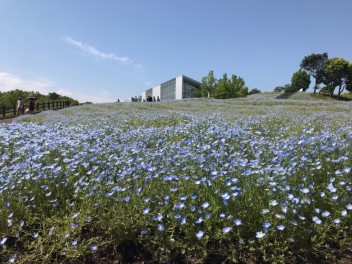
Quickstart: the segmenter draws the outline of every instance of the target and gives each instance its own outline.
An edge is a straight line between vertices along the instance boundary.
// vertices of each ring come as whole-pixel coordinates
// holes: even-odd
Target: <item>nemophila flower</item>
[[[232,229],[232,227],[226,227],[222,229],[223,234],[225,234],[231,231]]]
[[[208,213],[205,213],[205,218],[208,219],[211,217],[210,213],[206,212]]]
[[[150,208],[145,208],[143,211],[143,215],[148,214],[150,210]]]
[[[98,247],[97,246],[96,244],[92,244],[89,246],[90,250],[95,251],[96,251]]]
[[[194,222],[197,224],[201,223],[205,220],[201,217],[200,217]]]
[[[338,224],[342,221],[338,218],[337,218],[332,221],[336,224]]]
[[[6,244],[4,243],[7,241],[7,237],[6,237],[2,238],[2,240],[0,241],[0,245]]]
[[[191,211],[195,211],[196,210],[196,206],[192,205],[189,207]]]
[[[294,219],[290,220],[290,223],[295,226],[299,225],[298,224],[298,221]]]
[[[261,231],[260,232],[256,232],[256,238],[260,239],[264,237],[265,235],[265,233]]]
[[[181,217],[179,220],[179,221],[181,225],[185,225],[186,223],[187,222],[185,217]]]
[[[345,207],[349,210],[352,210],[352,204],[349,204]]]
[[[34,232],[32,235],[33,238],[37,238],[39,235],[39,233],[38,232]]]
[[[346,216],[347,214],[347,210],[342,210],[341,213],[342,216]]]
[[[234,222],[235,225],[238,226],[242,225],[242,220],[238,219],[235,219]]]
[[[12,218],[12,217],[14,213],[10,213],[8,216],[8,218]]]
[[[150,198],[144,198],[143,201],[147,203],[150,201]]]
[[[77,212],[76,213],[75,212],[71,218],[73,219],[77,217],[79,217],[77,216],[81,213]]]
[[[186,207],[184,202],[180,202],[174,207],[177,209],[182,209]]]
[[[309,189],[308,188],[304,188],[300,190],[302,191],[301,192],[305,194],[309,193]]]
[[[202,205],[202,206],[204,209],[210,206],[210,203],[208,202],[204,202]]]
[[[199,196],[196,194],[194,194],[189,197],[194,200],[195,199]]]
[[[323,221],[316,216],[314,216],[313,218],[312,216],[312,221],[316,223],[317,224],[321,224],[322,222]]]
[[[157,228],[159,231],[164,231],[165,229],[165,228],[164,224],[159,224],[158,223]]]
[[[329,183],[328,187],[327,187],[329,191],[334,193],[335,192],[337,191],[337,188],[334,187],[332,183]]]
[[[269,205],[274,206],[275,206],[279,203],[275,200],[270,200],[269,203]]]
[[[72,246],[76,246],[78,242],[77,240],[73,240],[71,243]]]
[[[325,210],[322,214],[323,217],[328,217],[330,214],[330,212],[326,211]]]
[[[16,254],[12,255],[9,259],[9,263],[14,263],[16,259]]]
[[[202,239],[204,235],[204,231],[199,231],[196,233],[196,236],[200,241],[201,237]]]
[[[267,221],[266,220],[263,224],[263,228],[267,230],[271,225],[271,223]]]
[[[281,231],[285,229],[285,226],[283,225],[278,225],[276,228]]]
[[[149,230],[147,229],[143,229],[141,232],[142,235],[148,234],[149,232]]]
[[[269,209],[262,209],[262,214],[266,214],[270,212]]]
[[[219,217],[221,218],[225,218],[226,216],[226,214],[224,213],[219,213]]]

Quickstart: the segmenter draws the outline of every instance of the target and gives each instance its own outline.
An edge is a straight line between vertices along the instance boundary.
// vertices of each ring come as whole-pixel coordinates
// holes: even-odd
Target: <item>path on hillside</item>
[[[16,118],[14,117],[12,118],[8,118],[0,119],[0,123],[12,123],[12,121]]]

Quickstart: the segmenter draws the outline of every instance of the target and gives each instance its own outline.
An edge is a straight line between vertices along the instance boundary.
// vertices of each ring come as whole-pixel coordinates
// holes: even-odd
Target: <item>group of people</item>
[[[160,97],[158,95],[157,97],[148,95],[147,98],[142,100],[142,96],[139,96],[137,99],[137,96],[133,97],[131,97],[131,101],[134,102],[145,102],[145,101],[149,102],[153,102],[160,101]],[[118,102],[120,102],[119,100],[118,98]]]
[[[160,101],[160,99],[158,95],[156,99],[154,95],[153,97],[149,95],[147,97],[147,102],[151,102]]]
[[[18,98],[16,109],[17,107],[17,114],[18,116],[23,114],[26,113],[32,113],[34,111],[35,105],[35,98],[33,97],[29,97],[28,100],[28,107],[25,111],[24,108],[24,103],[21,97]]]

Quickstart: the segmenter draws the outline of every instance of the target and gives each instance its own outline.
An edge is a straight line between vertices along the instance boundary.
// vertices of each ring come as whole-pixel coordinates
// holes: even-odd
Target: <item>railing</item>
[[[42,111],[49,110],[55,110],[65,108],[69,106],[69,101],[51,101],[53,102],[48,102],[36,103],[34,107],[34,111],[31,112],[33,113],[38,113]],[[17,107],[15,106],[11,107],[7,107],[3,106],[1,107],[0,108],[0,119],[13,117],[18,116]],[[23,105],[22,110],[21,108],[23,114],[26,114],[25,111],[28,107]]]

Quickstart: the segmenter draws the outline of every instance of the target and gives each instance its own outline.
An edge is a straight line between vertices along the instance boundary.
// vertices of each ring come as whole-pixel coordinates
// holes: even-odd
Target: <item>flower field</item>
[[[233,100],[193,99],[178,101],[147,103],[125,103],[86,105],[29,116],[19,117],[15,123],[0,125],[0,262],[31,263],[89,263],[114,263],[191,263],[290,263],[352,259],[352,103],[331,101],[277,100],[271,95],[262,94]]]

